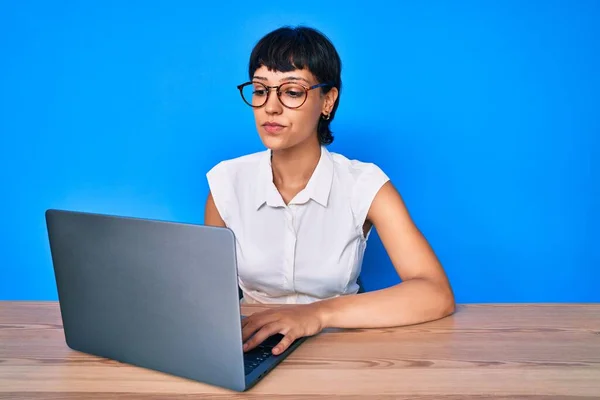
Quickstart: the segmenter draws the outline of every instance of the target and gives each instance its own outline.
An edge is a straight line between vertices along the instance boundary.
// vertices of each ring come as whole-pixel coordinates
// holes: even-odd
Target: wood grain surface
[[[65,345],[58,304],[54,302],[0,302],[0,399],[198,399],[202,398],[304,399],[328,398],[351,399],[379,398],[392,399],[600,399],[600,304],[460,305],[453,316],[434,322],[392,329],[350,330],[329,330],[307,341],[252,389],[244,394],[76,352]],[[249,314],[264,307],[247,305],[242,312]]]

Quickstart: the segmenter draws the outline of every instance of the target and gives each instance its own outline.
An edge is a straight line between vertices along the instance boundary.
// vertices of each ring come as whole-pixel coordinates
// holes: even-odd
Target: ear
[[[323,103],[322,114],[327,115],[331,113],[335,104],[336,101],[339,93],[337,88],[333,87],[331,90],[324,95],[325,99]]]

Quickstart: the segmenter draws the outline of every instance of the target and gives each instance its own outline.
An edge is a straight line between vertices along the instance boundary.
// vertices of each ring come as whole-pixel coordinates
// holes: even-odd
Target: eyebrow
[[[299,81],[297,80],[303,81],[310,85],[310,82],[306,79],[301,77],[293,76],[288,76],[281,79],[280,78],[280,82],[285,81]],[[269,80],[265,77],[259,76],[254,76],[253,79],[262,80],[262,81],[266,81]]]

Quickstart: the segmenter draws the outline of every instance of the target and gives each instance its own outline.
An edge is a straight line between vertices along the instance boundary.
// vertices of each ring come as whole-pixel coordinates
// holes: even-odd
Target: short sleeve
[[[356,222],[357,227],[361,232],[371,205],[376,195],[381,188],[390,178],[376,165],[371,163],[363,163],[357,166],[356,179],[352,193],[352,207]]]
[[[227,166],[223,161],[212,168],[206,175],[210,191],[212,195],[216,208],[225,224],[229,226],[228,220],[229,220],[228,206],[230,203],[231,180],[228,171]]]

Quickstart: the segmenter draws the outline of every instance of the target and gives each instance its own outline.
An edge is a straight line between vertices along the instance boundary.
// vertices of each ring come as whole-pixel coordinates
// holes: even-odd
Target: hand
[[[319,307],[316,303],[299,305],[285,306],[256,313],[242,320],[242,337],[244,344],[244,351],[248,351],[253,349],[269,337],[278,333],[284,335],[282,339],[273,349],[273,354],[277,355],[283,352],[297,339],[306,336],[311,336],[320,332],[323,328],[323,319]]]

